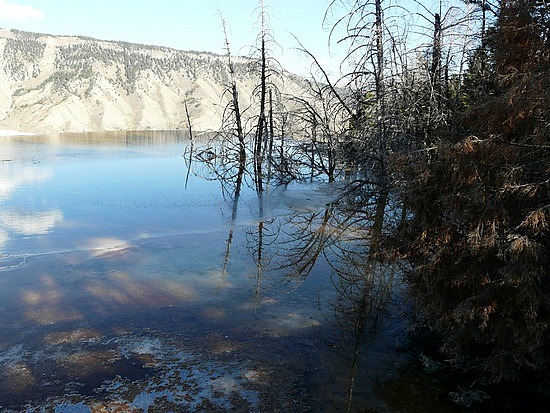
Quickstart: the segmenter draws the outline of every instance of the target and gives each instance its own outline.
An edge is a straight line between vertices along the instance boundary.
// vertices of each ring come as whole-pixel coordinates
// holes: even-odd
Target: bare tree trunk
[[[242,126],[241,114],[240,109],[238,98],[238,92],[235,80],[232,85],[232,97],[236,123],[237,133],[239,144],[239,164],[244,166],[246,162],[246,152],[245,141]]]
[[[271,178],[272,173],[273,153],[274,129],[273,106],[273,102],[272,91],[270,88],[269,93],[269,125],[268,138],[269,140],[267,154],[268,164],[268,168],[267,179],[268,185]]]
[[[327,149],[327,171],[328,179],[329,183],[333,183],[335,179],[336,162],[335,157],[334,149],[335,149],[333,144],[332,137],[328,137],[326,141]]]
[[[187,104],[185,100],[183,101],[187,120],[190,139],[190,148],[189,153],[188,166],[185,183],[185,189],[187,189],[188,182],[192,166],[192,162],[194,146],[194,140],[191,121],[189,112]]]
[[[311,163],[310,167],[311,171],[310,179],[312,183],[314,179],[314,173],[316,164],[315,160],[316,144],[317,137],[316,139],[317,131],[317,122],[315,118],[313,118],[312,125],[312,130],[311,151]]]
[[[375,24],[376,46],[376,66],[375,74],[376,100],[378,108],[377,131],[377,145],[379,168],[379,178],[385,181],[385,165],[386,119],[385,95],[384,60],[383,18],[382,0],[375,0]]]
[[[436,107],[439,112],[441,105],[442,84],[441,86],[442,53],[442,30],[440,13],[435,13],[434,20],[434,32],[432,56],[432,62],[430,70],[430,75],[436,103]]]
[[[483,92],[487,93],[488,90],[487,85],[488,76],[487,67],[487,42],[486,38],[487,36],[486,32],[487,14],[487,7],[486,0],[483,0],[481,5],[482,11],[482,16],[481,39],[481,47],[483,55],[482,54],[481,66],[480,68],[482,76],[483,84]]]
[[[231,80],[232,109],[235,119],[235,124],[238,142],[239,142],[239,164],[244,166],[246,161],[246,154],[245,139],[242,126],[242,120],[238,96],[238,92],[234,68],[231,56],[230,47],[226,27],[225,20],[221,17],[224,34],[226,49],[228,60],[228,64]]]
[[[281,174],[285,173],[289,173],[288,165],[285,154],[285,138],[286,130],[285,128],[288,117],[289,114],[283,113],[281,124],[280,136],[279,155],[279,159],[278,170]]]
[[[267,81],[266,78],[266,50],[264,29],[262,26],[261,43],[261,52],[260,97],[260,109],[256,131],[254,146],[254,162],[255,170],[256,188],[259,192],[263,191],[262,163],[263,163],[262,143],[263,143],[266,119],[265,114]]]
[[[383,33],[383,19],[382,0],[375,0],[375,25],[376,47],[376,53],[377,65],[375,73],[376,91],[376,99],[379,104],[383,103],[384,89],[384,56]]]
[[[386,187],[382,186],[379,191],[378,196],[376,209],[374,219],[371,230],[372,235],[370,248],[372,253],[376,253],[379,249],[380,238],[381,238],[385,217],[385,212],[389,196],[388,191]]]
[[[258,304],[261,292],[261,287],[263,270],[263,266],[264,256],[263,257],[264,249],[264,222],[259,220],[258,225],[258,244],[256,260],[257,269],[256,274],[256,280],[255,297],[256,305]]]

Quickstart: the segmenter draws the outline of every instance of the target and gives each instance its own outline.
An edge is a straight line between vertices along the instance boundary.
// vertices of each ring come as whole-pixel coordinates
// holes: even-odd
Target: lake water
[[[237,205],[218,181],[204,179],[203,166],[194,164],[189,171],[183,154],[188,141],[176,132],[127,133],[10,137],[0,137],[0,410],[38,412],[167,411],[312,412],[367,411],[463,411],[449,400],[449,391],[421,369],[416,355],[408,350],[406,313],[397,266],[368,260],[369,217],[330,205],[339,188],[323,184],[297,184],[269,189],[260,197],[245,185]]]

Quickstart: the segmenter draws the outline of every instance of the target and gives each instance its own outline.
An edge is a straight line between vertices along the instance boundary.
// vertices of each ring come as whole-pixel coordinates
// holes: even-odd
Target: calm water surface
[[[432,378],[418,369],[415,357],[406,348],[404,312],[396,268],[369,262],[362,220],[329,206],[336,189],[323,185],[297,185],[269,190],[261,198],[246,188],[237,203],[221,191],[220,182],[203,179],[200,165],[193,165],[190,174],[182,154],[187,143],[185,136],[168,132],[15,137],[0,137],[0,410],[8,412],[185,411],[299,412],[310,411],[462,411],[449,401],[448,389],[436,387]]]

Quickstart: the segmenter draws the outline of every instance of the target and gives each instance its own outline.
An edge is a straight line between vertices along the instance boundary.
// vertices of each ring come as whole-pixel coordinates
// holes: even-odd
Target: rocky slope
[[[57,36],[16,31],[0,30],[0,130],[16,130],[24,132],[44,133],[113,130],[162,130],[187,128],[184,99],[189,107],[194,130],[218,129],[228,95],[224,93],[229,79],[226,57],[204,52],[187,52],[166,48],[79,37]],[[250,61],[243,58],[234,59],[243,108],[251,104],[250,100],[258,77],[250,72]],[[278,80],[283,91],[299,88],[301,82],[298,77],[286,75]]]

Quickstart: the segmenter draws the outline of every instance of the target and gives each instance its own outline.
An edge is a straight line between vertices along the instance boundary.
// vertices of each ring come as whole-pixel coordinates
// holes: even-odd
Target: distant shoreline
[[[33,133],[23,132],[12,130],[0,130],[0,137],[9,136],[23,136],[36,135]]]

